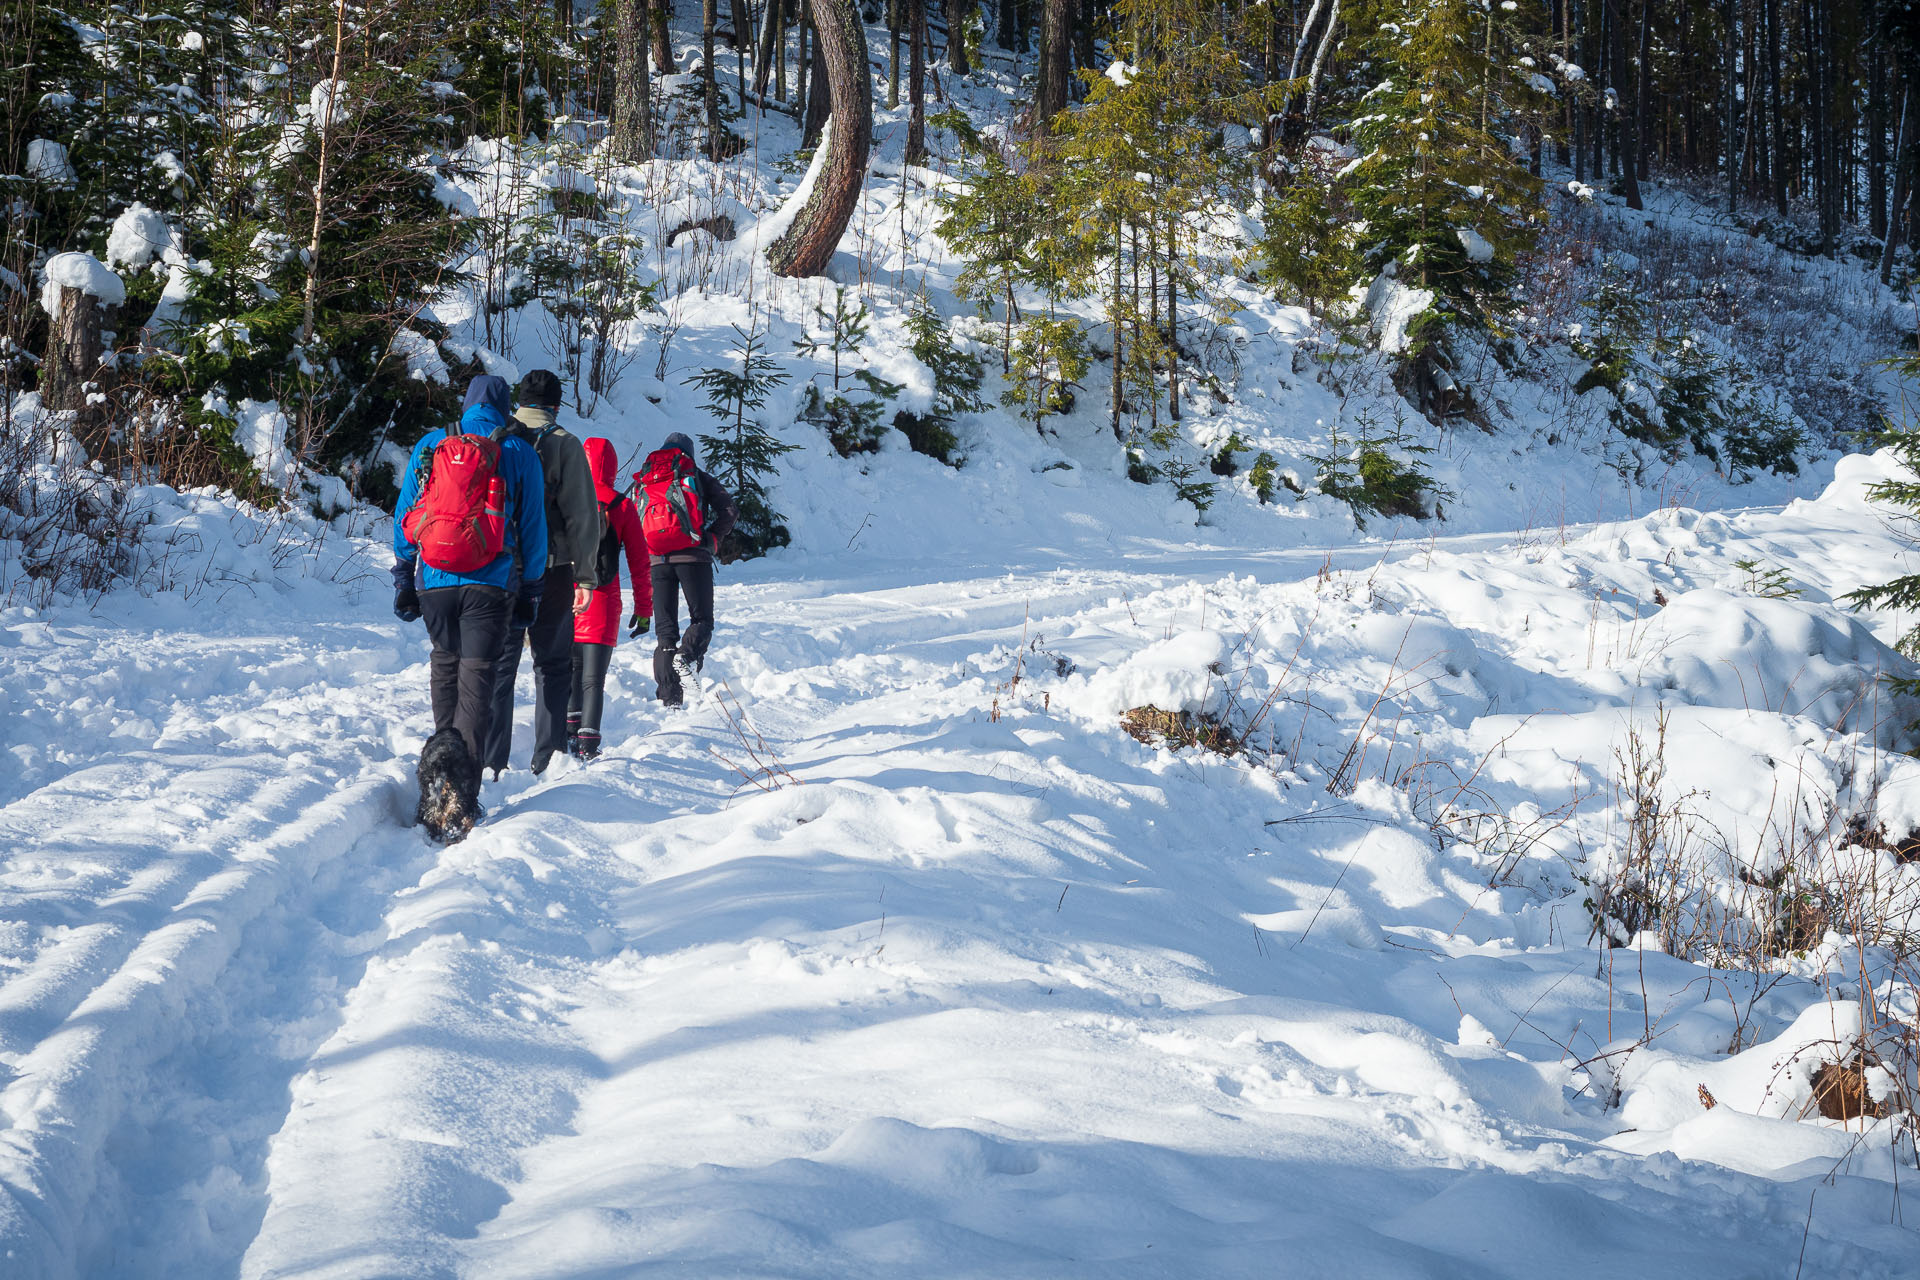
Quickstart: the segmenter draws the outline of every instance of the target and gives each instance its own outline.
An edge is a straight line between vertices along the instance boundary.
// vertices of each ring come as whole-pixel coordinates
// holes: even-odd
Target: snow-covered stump
[[[126,295],[120,277],[89,253],[62,253],[48,260],[40,301],[51,322],[41,374],[41,403],[48,409],[75,413],[77,422],[86,422],[97,416],[104,397],[100,391],[106,352],[105,339]]]

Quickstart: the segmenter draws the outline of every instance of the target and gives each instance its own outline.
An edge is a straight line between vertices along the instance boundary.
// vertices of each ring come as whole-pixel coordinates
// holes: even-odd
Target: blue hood
[[[685,453],[688,458],[697,468],[698,459],[692,440],[683,433],[676,432],[666,436],[661,445],[662,450],[676,448]]]
[[[512,415],[511,389],[504,379],[495,375],[483,374],[472,378],[467,389],[463,409],[471,409],[478,405],[484,405],[496,411],[503,421]]]

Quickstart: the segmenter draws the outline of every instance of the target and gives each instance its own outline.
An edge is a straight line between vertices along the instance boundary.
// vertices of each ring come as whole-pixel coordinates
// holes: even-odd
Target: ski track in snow
[[[1576,1095],[1565,1056],[1519,1024],[1566,1027],[1612,1004],[1584,948],[1518,924],[1422,841],[1338,812],[1275,836],[1262,820],[1303,806],[1273,774],[1092,733],[1068,710],[1070,666],[1092,670],[1153,639],[1209,624],[1211,580],[1241,573],[1241,604],[1319,570],[1369,570],[1382,553],[1366,548],[1136,558],[1128,566],[887,582],[887,574],[722,584],[714,667],[725,702],[674,715],[648,702],[644,647],[622,645],[609,686],[607,758],[487,785],[488,823],[445,850],[409,829],[412,756],[427,720],[423,639],[329,593],[253,629],[227,610],[137,630],[72,611],[0,630],[19,773],[1,786],[0,1239],[7,1277],[1270,1276],[1772,1275],[1805,1246],[1810,1275],[1912,1275],[1884,1180],[1841,1173],[1823,1185],[1602,1145],[1622,1125]],[[1399,547],[1396,566],[1499,555],[1508,535]],[[802,785],[756,786],[755,734]],[[1769,512],[1710,517],[1764,541]],[[1468,1014],[1522,1053],[1468,1043]]]

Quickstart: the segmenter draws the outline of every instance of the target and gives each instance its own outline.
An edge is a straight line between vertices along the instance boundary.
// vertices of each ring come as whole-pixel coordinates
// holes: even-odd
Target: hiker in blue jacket
[[[473,573],[458,574],[424,564],[402,528],[406,515],[420,496],[422,466],[449,432],[436,428],[416,443],[403,478],[393,524],[395,613],[404,622],[424,620],[431,642],[430,693],[436,731],[453,725],[465,736],[475,762],[481,759],[490,723],[494,669],[511,625],[526,626],[538,610],[548,552],[543,473],[537,453],[523,441],[511,437],[501,442],[498,469],[505,496],[506,536],[502,553]],[[497,375],[478,375],[469,384],[458,432],[492,437],[507,426],[511,409],[509,385]]]

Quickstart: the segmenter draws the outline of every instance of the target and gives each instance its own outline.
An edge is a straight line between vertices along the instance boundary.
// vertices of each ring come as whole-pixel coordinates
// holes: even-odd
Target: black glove
[[[412,562],[396,561],[391,572],[395,590],[394,611],[397,618],[404,623],[414,622],[421,617],[418,594],[414,579],[415,567]]]
[[[514,628],[525,630],[533,624],[539,611],[542,595],[539,590],[524,591],[517,597],[512,614],[512,624]]]
[[[650,627],[650,617],[636,612],[629,620],[629,638],[636,638],[648,631]]]

